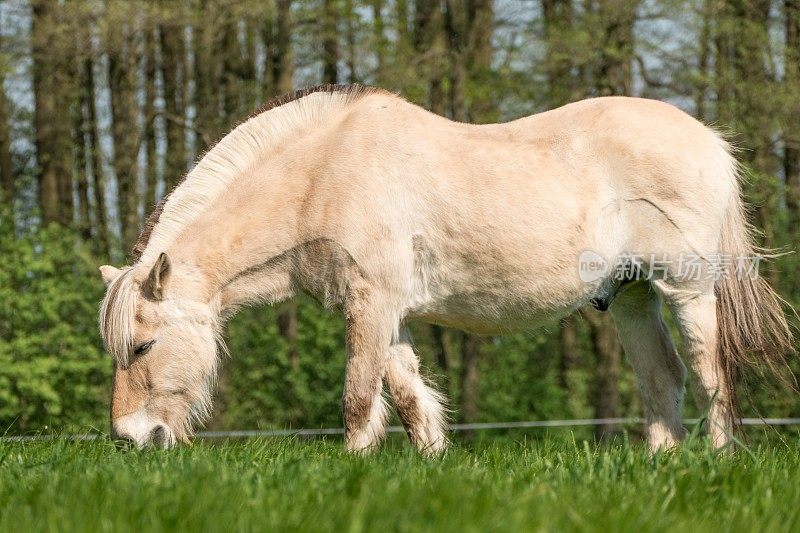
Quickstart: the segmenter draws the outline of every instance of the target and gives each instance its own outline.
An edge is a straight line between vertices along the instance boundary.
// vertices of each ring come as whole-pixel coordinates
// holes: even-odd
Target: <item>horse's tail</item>
[[[760,370],[765,369],[791,385],[786,376],[788,367],[786,356],[793,351],[793,338],[783,307],[786,303],[758,272],[759,260],[770,256],[770,252],[754,245],[755,230],[748,222],[739,184],[740,170],[729,145],[720,138],[723,168],[731,182],[732,193],[722,227],[720,250],[722,257],[730,260],[729,271],[719,277],[715,287],[718,339],[717,354],[718,364],[730,389],[726,395],[730,403],[729,411],[735,423],[739,421],[740,411],[734,388],[734,384],[741,370],[748,367]]]

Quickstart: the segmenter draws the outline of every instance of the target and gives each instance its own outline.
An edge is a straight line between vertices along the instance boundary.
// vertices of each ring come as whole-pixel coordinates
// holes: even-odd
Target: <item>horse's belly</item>
[[[460,329],[481,334],[498,334],[528,329],[562,317],[588,302],[597,290],[594,286],[580,282],[572,272],[552,272],[518,271],[512,276],[499,265],[495,264],[496,272],[489,272],[489,266],[466,271],[454,269],[430,279],[417,281],[417,288],[408,305],[406,315],[412,319]]]
[[[481,333],[492,333],[525,329],[563,316],[591,300],[597,287],[580,281],[578,260],[581,250],[592,249],[593,224],[588,223],[581,209],[572,208],[572,212],[539,206],[535,219],[525,220],[524,208],[510,209],[508,213],[483,213],[478,224],[462,213],[448,212],[448,226],[429,225],[424,233],[413,237],[413,284],[406,308],[408,317]]]

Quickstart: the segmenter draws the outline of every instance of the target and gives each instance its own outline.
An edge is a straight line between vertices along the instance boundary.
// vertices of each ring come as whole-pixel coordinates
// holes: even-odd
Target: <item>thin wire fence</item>
[[[448,429],[452,432],[536,428],[552,428],[642,424],[646,421],[642,418],[600,418],[598,419],[576,419],[474,423],[451,424]],[[247,430],[215,431],[201,431],[196,434],[196,438],[209,439],[306,436],[311,437],[344,434],[344,428],[297,429]],[[88,434],[60,435],[45,434],[8,436],[0,437],[0,442],[20,442],[58,440],[87,441],[108,438],[106,434],[96,433]],[[787,426],[800,425],[800,418],[742,418],[741,424],[747,426]],[[405,431],[402,426],[388,426],[387,433],[401,433]],[[686,425],[698,424],[703,419],[691,418],[683,420]]]

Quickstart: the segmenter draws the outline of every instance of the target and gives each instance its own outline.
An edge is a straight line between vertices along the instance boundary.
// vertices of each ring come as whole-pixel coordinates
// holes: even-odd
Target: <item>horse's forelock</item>
[[[137,292],[131,268],[124,270],[117,278],[110,283],[101,305],[99,318],[101,335],[103,339],[106,350],[116,359],[117,363],[123,366],[127,366],[129,354],[133,344],[133,326],[137,302]]]

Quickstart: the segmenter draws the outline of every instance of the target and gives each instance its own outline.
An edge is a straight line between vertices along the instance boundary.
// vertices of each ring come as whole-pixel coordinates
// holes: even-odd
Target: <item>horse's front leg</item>
[[[385,435],[385,428],[387,420],[387,409],[382,396],[382,378],[385,371],[392,335],[396,325],[396,317],[388,311],[384,300],[368,290],[353,291],[348,297],[345,312],[347,330],[346,338],[347,350],[347,357],[345,383],[342,408],[345,428],[346,447],[348,451],[355,452],[369,451],[377,446]]]

